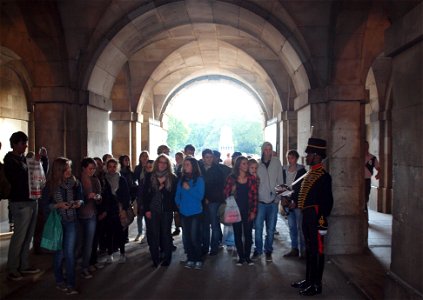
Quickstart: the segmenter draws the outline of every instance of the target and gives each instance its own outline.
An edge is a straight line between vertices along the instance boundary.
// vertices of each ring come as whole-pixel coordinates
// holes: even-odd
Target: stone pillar
[[[423,236],[422,232],[423,224],[423,182],[423,136],[422,132],[423,124],[423,55],[423,4],[422,2],[402,18],[396,21],[385,33],[385,55],[392,57],[392,119],[392,125],[393,181],[395,185],[393,191],[393,201],[392,248],[390,271],[385,291],[385,299],[423,299]]]
[[[281,153],[281,157],[284,164],[287,162],[285,157],[288,150],[293,149],[297,149],[297,113],[294,111],[285,111],[281,113],[280,132]],[[301,152],[299,151],[299,152],[301,156]]]
[[[136,113],[128,112],[112,112],[110,115],[110,119],[113,123],[112,128],[112,133],[113,137],[112,142],[112,152],[113,156],[117,158],[121,155],[125,154],[129,156],[132,163],[137,162],[137,156],[138,150],[136,146],[137,144],[137,127],[139,127],[138,120],[138,116]]]
[[[59,102],[50,102],[46,103],[34,103],[34,124],[36,140],[36,149],[44,145],[47,148],[49,157],[51,161],[60,156],[68,156],[65,149],[66,141],[65,118],[66,104]]]
[[[96,156],[101,158],[105,154],[109,152],[108,127],[109,115],[108,111],[94,106],[88,105],[86,106],[87,124],[86,126],[87,130],[86,134],[87,136],[86,143],[87,156],[94,157]]]
[[[387,213],[392,214],[393,194],[393,184],[392,161],[393,161],[392,154],[392,117],[390,109],[389,111],[384,111],[379,113],[380,119],[380,136],[382,137],[380,143],[380,150],[381,148],[379,159],[381,166],[381,177],[379,180],[378,198],[377,207],[377,212]]]
[[[304,151],[311,133],[309,129],[313,126],[313,137],[318,137],[327,140],[327,159],[324,164],[332,177],[332,189],[334,197],[334,206],[329,221],[329,228],[326,240],[326,254],[343,254],[362,253],[367,245],[367,231],[366,220],[363,210],[363,177],[362,163],[363,159],[361,139],[363,132],[362,128],[364,111],[364,101],[366,94],[363,87],[355,86],[330,86],[323,89],[310,90],[308,94],[308,103],[300,107],[304,95],[300,96],[296,104],[298,112],[298,141],[300,154]]]

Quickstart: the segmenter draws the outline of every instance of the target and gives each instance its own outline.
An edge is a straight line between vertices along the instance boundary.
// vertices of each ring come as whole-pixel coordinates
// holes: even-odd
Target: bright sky
[[[185,120],[188,122],[207,122],[217,116],[224,118],[231,118],[234,113],[240,114],[246,121],[251,120],[263,120],[262,111],[256,100],[250,92],[243,87],[229,81],[220,80],[218,81],[205,81],[197,82],[179,91],[177,95],[173,97],[166,110],[166,114],[175,116],[176,118]]]

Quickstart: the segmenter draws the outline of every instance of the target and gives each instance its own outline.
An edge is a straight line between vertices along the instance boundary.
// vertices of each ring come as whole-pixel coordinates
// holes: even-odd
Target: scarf
[[[169,172],[166,170],[161,172],[157,171],[151,175],[151,182],[152,186],[155,190],[159,190],[159,183],[158,178],[166,177],[165,184],[165,189],[169,191],[171,190],[172,186],[172,182],[170,179]]]
[[[107,181],[110,185],[111,187],[111,191],[114,196],[116,196],[116,191],[117,191],[119,187],[119,183],[120,175],[118,172],[113,174],[107,173],[106,172],[105,177]]]
[[[61,202],[69,202],[74,201],[74,188],[76,185],[76,181],[74,177],[70,177],[63,182],[62,183],[56,190],[54,194],[54,200],[56,203]],[[74,221],[76,218],[76,209],[72,208],[68,209],[59,209],[59,213],[61,216],[63,220],[70,221]],[[63,199],[62,190],[65,190],[65,199]]]

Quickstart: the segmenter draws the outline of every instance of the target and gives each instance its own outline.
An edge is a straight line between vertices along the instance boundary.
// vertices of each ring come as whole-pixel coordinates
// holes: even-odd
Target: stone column
[[[366,94],[363,87],[357,86],[330,86],[326,88],[310,90],[308,94],[308,103],[299,107],[304,101],[304,95],[300,96],[296,104],[298,112],[298,141],[300,154],[305,150],[310,133],[311,126],[313,126],[313,136],[327,140],[327,159],[324,164],[332,177],[332,188],[334,199],[334,206],[329,221],[329,228],[326,240],[326,254],[343,254],[362,253],[367,245],[367,231],[366,220],[363,210],[363,177],[362,163],[363,159],[361,139],[363,132],[362,128],[364,111],[364,101]]]
[[[113,123],[112,128],[112,153],[114,157],[118,158],[120,155],[127,154],[130,158],[132,162],[137,162],[137,155],[138,149],[136,148],[137,142],[137,130],[138,116],[136,113],[128,112],[115,112],[110,113],[110,119]]]
[[[101,158],[105,154],[109,152],[108,127],[109,115],[108,111],[94,106],[88,105],[86,108],[87,121],[86,130],[87,139],[86,140],[86,144],[87,156],[94,157],[96,156]]]
[[[285,156],[288,150],[293,149],[297,149],[297,113],[294,111],[285,111],[281,113],[280,129],[281,155],[282,160],[285,165],[286,162]],[[301,152],[299,151],[299,152],[301,156]]]
[[[385,299],[423,299],[423,236],[422,232],[423,224],[423,182],[423,136],[422,132],[423,124],[423,54],[423,4],[422,2],[402,18],[398,20],[385,32],[385,55],[392,57],[392,119],[393,182],[395,183],[393,190],[393,201],[392,250],[389,276],[385,291]]]
[[[52,162],[56,157],[63,156],[68,156],[65,149],[66,141],[66,126],[65,117],[66,105],[61,102],[50,102],[46,103],[34,103],[34,123],[36,142],[35,148],[38,149],[43,145],[47,148],[49,157]]]

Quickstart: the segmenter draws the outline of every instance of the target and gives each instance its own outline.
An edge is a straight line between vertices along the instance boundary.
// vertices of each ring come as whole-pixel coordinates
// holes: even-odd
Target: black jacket
[[[17,156],[12,152],[8,152],[4,159],[4,172],[7,179],[11,186],[11,190],[9,196],[9,200],[14,202],[19,201],[36,201],[33,199],[29,199],[28,169],[25,156]]]
[[[143,186],[141,200],[144,212],[148,212],[152,210],[150,210],[150,204],[153,198],[156,193],[161,193],[162,199],[162,206],[163,212],[169,212],[178,211],[175,203],[175,199],[177,179],[175,175],[172,175],[172,186],[170,191],[164,188],[160,191],[155,190],[152,185],[151,181],[152,173],[147,173],[144,179],[144,184]]]
[[[129,208],[130,198],[130,194],[128,185],[124,177],[120,176],[119,181],[119,187],[116,192],[116,196],[112,194],[111,187],[107,180],[105,180],[105,184],[104,188],[102,192],[102,202],[98,208],[99,212],[107,212],[108,217],[111,216],[119,216],[119,203],[125,211]]]
[[[203,165],[201,169],[203,177],[205,184],[205,198],[210,202],[216,203],[220,203],[224,201],[224,196],[223,189],[224,191],[225,180],[226,176],[218,165],[214,164],[207,170],[206,170]]]

